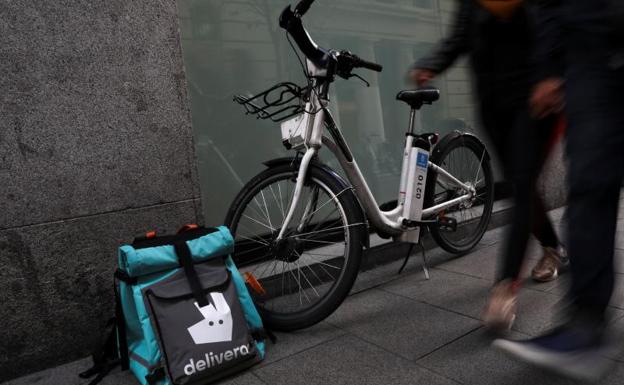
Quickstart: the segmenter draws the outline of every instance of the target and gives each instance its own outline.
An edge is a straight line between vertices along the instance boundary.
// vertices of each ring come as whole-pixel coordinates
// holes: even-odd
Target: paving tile
[[[393,354],[353,336],[345,336],[259,369],[253,372],[268,384],[309,385],[343,384],[366,385],[381,384],[412,385],[416,384],[431,385],[449,385],[454,383],[439,375],[435,374]]]
[[[2,385],[86,385],[91,380],[81,379],[77,374],[91,367],[91,359],[84,359],[64,365],[36,373],[3,383]],[[138,381],[130,371],[120,371],[118,367],[101,380],[100,385],[139,385]],[[250,372],[243,372],[235,376],[227,378],[217,383],[220,385],[263,385],[262,381]]]
[[[538,282],[533,280],[530,276],[530,272],[534,265],[535,264],[531,263],[527,265],[523,274],[523,288],[528,289],[545,292],[555,295],[560,296],[564,296],[566,292],[569,285],[570,279],[570,275],[565,273],[560,275],[557,279],[549,282]]]
[[[566,296],[570,287],[571,283],[571,275],[568,271],[561,276],[557,280],[546,283],[540,284],[541,283],[536,283],[535,287],[544,286],[549,293],[557,295],[561,297]]]
[[[479,321],[406,298],[375,289],[348,298],[336,312],[326,320],[330,323],[367,341],[375,344],[409,359],[415,359],[465,334],[479,326]]]
[[[91,367],[91,359],[83,359],[26,376],[3,383],[2,385],[71,385],[83,385],[89,382],[87,380],[79,378],[78,374]],[[114,370],[99,383],[103,385],[138,385],[137,381],[130,372],[122,372],[118,369]]]
[[[619,249],[615,249],[614,256],[614,268],[617,273],[623,274],[624,272],[624,250]]]
[[[447,377],[466,385],[500,385],[553,384],[551,385],[575,384],[575,382],[565,380],[540,370],[512,360],[490,346],[492,339],[482,328],[417,361],[417,363],[438,373],[442,373]],[[510,338],[526,338],[527,336],[517,333],[513,333]]]
[[[471,253],[438,266],[441,269],[452,272],[464,274],[483,279],[493,282],[496,276],[499,262],[500,250],[500,244],[496,244],[471,252]]]
[[[619,228],[617,232],[616,230],[615,247],[617,249],[624,250],[624,231],[620,229]]]
[[[337,337],[346,333],[344,331],[333,326],[326,322],[322,322],[318,324],[306,329],[287,333],[275,332],[277,340],[277,344],[267,343],[267,352],[266,359],[259,365],[263,366],[300,352]]]
[[[530,237],[526,249],[525,258],[532,261],[537,261],[542,258],[543,252],[542,248],[539,243],[534,237]],[[531,267],[527,269],[529,272],[532,267],[533,263],[530,263]]]
[[[361,271],[358,275],[356,282],[350,293],[354,294],[389,282],[394,281],[408,275],[415,275],[424,277],[424,273],[422,268],[423,260],[421,251],[413,251],[409,260],[401,275],[397,274],[404,261],[403,258],[390,263],[385,264],[366,271]],[[427,265],[429,268],[442,264],[457,257],[438,248],[425,251]]]
[[[620,309],[624,309],[624,274],[616,274],[614,288],[610,303],[609,305]]]
[[[490,281],[461,274],[450,272],[436,268],[430,270],[430,279],[428,280],[421,274],[413,274],[379,287],[380,289],[386,291],[430,304],[474,318],[479,319],[491,287]]]
[[[504,234],[508,231],[509,227],[508,225],[506,226],[502,226],[491,230],[486,232],[482,238],[479,243],[480,245],[489,246],[499,243],[503,240]]]
[[[568,303],[563,296],[554,295],[551,293],[532,290],[521,290],[518,299],[518,306],[517,319],[512,329],[528,335],[535,336],[544,333],[562,323],[565,315],[564,310]],[[613,321],[624,316],[624,310],[617,308],[609,308],[607,314],[607,319]]]
[[[214,383],[216,385],[264,385],[265,383],[254,374],[249,372],[243,372],[236,376]]]
[[[610,327],[608,341],[616,346],[620,346],[621,348],[616,350],[608,356],[620,362],[624,362],[624,315],[623,315],[616,319],[611,322]]]
[[[521,290],[518,299],[517,317],[513,326],[513,330],[529,335],[535,336],[548,330],[556,326],[559,317],[561,313],[559,312],[560,308],[561,297],[545,292],[533,290]]]
[[[563,221],[565,215],[566,207],[561,207],[556,209],[555,209],[548,212],[547,214],[553,223],[559,223]]]

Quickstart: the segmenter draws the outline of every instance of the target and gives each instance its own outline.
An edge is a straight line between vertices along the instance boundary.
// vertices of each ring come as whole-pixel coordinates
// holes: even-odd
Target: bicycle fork
[[[306,151],[301,161],[298,172],[295,189],[293,195],[292,201],[279,233],[276,239],[276,241],[282,240],[293,216],[300,199],[302,190],[304,185],[310,163],[318,151],[316,147],[309,147]]]

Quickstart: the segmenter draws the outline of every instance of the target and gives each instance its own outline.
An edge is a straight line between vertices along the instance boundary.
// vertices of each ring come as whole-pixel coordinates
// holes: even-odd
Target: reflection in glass
[[[280,11],[291,2],[284,0],[181,0],[179,4],[180,26],[195,138],[205,219],[210,224],[222,223],[228,206],[242,185],[263,168],[262,162],[273,158],[293,155],[282,146],[279,125],[244,115],[244,108],[232,101],[233,95],[247,92],[253,95],[283,80],[304,85],[301,67],[277,21]],[[367,87],[357,79],[336,81],[331,95],[332,110],[378,201],[383,202],[396,199],[404,134],[408,121],[408,107],[395,101],[396,92],[407,87],[405,76],[409,66],[439,40],[452,17],[454,0],[317,0],[306,16],[305,24],[320,46],[337,49],[347,49],[365,59],[384,65],[384,71],[379,74],[364,70],[358,71],[372,86]],[[422,122],[425,130],[444,133],[456,128],[464,130],[474,126],[473,104],[466,66],[461,63],[435,82],[443,94],[440,101],[423,109]],[[323,152],[324,161],[336,167],[328,152]]]

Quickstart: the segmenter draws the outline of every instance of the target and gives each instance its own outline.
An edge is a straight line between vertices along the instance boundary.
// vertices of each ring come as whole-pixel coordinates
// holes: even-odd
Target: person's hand
[[[424,86],[436,76],[436,73],[430,70],[417,68],[413,69],[409,72],[409,79],[418,86]]]
[[[530,110],[533,117],[540,119],[550,115],[558,113],[562,111],[564,106],[563,81],[559,78],[548,78],[536,84],[532,91],[529,102]]]

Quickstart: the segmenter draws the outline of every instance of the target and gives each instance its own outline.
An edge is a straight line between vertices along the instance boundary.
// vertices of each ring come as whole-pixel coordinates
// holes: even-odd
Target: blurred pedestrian
[[[450,35],[439,43],[431,54],[417,61],[411,73],[412,79],[421,87],[451,66],[459,56],[468,55],[474,77],[482,124],[494,147],[494,151],[502,163],[505,178],[513,187],[514,204],[511,223],[504,246],[499,275],[483,313],[483,320],[486,326],[496,330],[509,330],[515,318],[517,291],[529,236],[532,231],[543,247],[543,256],[532,271],[532,277],[538,281],[549,281],[557,278],[560,272],[567,264],[567,259],[540,197],[536,190],[536,182],[545,159],[547,147],[554,129],[561,102],[535,119],[530,116],[528,102],[536,66],[532,61],[536,42],[533,7],[521,0],[461,0]]]
[[[561,326],[538,338],[517,342],[497,340],[494,345],[522,359],[576,378],[595,380],[602,375],[610,363],[605,357],[614,347],[606,336],[606,312],[614,286],[613,255],[620,194],[624,172],[624,50],[624,0],[540,0],[538,17],[540,77],[541,81],[534,90],[531,100],[533,113],[539,116],[559,107],[560,85],[565,84],[566,115],[568,119],[567,135],[568,175],[569,190],[567,216],[572,279],[566,320]]]

